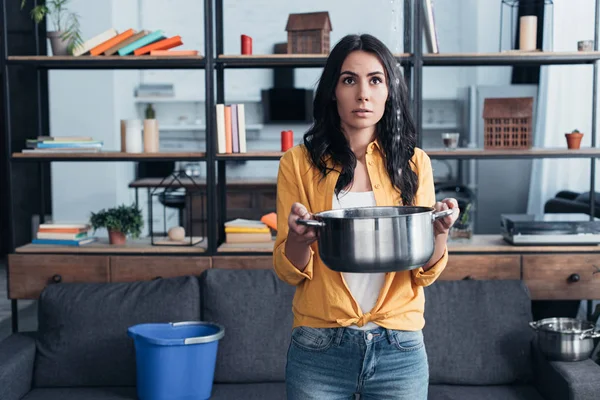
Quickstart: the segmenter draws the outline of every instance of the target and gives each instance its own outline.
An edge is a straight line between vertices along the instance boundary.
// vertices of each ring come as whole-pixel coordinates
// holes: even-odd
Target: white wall
[[[51,71],[50,79],[51,135],[66,135],[85,134],[104,141],[106,150],[119,150],[119,119],[140,118],[139,107],[133,103],[134,89],[140,82],[174,83],[176,97],[204,99],[204,72],[184,70],[153,70],[139,71],[120,70],[116,71]],[[373,0],[368,4],[358,0],[336,1],[306,0],[302,2],[287,0],[224,0],[225,54],[240,54],[240,34],[247,34],[253,38],[254,54],[272,53],[274,44],[288,40],[285,30],[288,15],[295,12],[328,11],[332,20],[331,46],[347,33],[370,33],[381,39],[395,53],[403,53],[403,0]],[[120,31],[128,28],[153,30],[162,28],[167,36],[181,35],[185,49],[196,49],[204,53],[203,20],[203,0],[117,0],[98,2],[73,0],[70,7],[81,15],[83,37],[88,38],[112,26]],[[133,178],[133,163],[66,163],[53,165],[53,211],[55,220],[76,220],[87,219],[91,211],[133,201],[133,191],[126,187]],[[497,0],[437,0],[434,5],[441,52],[494,52],[498,50],[499,8]],[[454,99],[459,88],[474,84],[503,84],[508,82],[510,68],[473,67],[469,68],[431,68],[424,71],[424,98]],[[266,69],[226,70],[226,101],[256,101],[260,99],[260,90],[272,87],[272,70]],[[249,150],[275,150],[279,149],[278,134],[281,129],[293,128],[298,141],[306,125],[268,127],[261,135],[262,141],[248,144]],[[228,176],[253,176],[276,177],[276,162],[252,162],[242,166],[228,165]],[[296,86],[303,88],[315,87],[321,69],[296,69]]]
[[[49,75],[50,133],[55,136],[80,135],[91,136],[98,140],[103,140],[107,149],[113,149],[117,144],[114,135],[114,90],[113,85],[114,71],[98,71],[52,70]],[[89,217],[89,213],[114,204],[116,200],[115,182],[117,170],[115,163],[52,163],[52,179],[53,217],[55,221],[86,221]],[[92,2],[84,0],[72,0],[70,9],[80,14],[82,23],[82,34],[84,38],[98,34],[112,25],[113,9],[110,2]]]

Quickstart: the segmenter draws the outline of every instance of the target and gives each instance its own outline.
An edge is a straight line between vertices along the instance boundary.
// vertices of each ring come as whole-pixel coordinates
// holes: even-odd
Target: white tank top
[[[362,312],[365,313],[371,311],[375,305],[385,281],[385,273],[345,273],[341,273],[352,295],[359,305]],[[339,200],[334,193],[332,209],[364,207],[377,206],[373,192],[345,192],[343,191],[339,193]],[[379,326],[373,322],[369,322],[362,327],[355,325],[348,326],[351,328],[363,330],[373,329]]]

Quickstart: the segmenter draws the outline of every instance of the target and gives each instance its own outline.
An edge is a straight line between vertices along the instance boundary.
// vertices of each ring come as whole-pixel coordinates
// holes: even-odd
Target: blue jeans
[[[365,331],[348,328],[320,328],[298,327],[293,330],[287,357],[286,376],[286,388],[288,400],[347,400],[354,399],[356,394],[360,394],[360,399],[380,399],[427,400],[429,373],[427,356],[421,331],[401,331],[381,328]]]

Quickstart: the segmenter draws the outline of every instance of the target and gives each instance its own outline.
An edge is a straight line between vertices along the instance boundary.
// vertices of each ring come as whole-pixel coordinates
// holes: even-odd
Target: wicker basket
[[[532,147],[532,131],[533,97],[526,98],[493,98],[485,99],[483,116],[484,120],[484,149],[527,149]]]

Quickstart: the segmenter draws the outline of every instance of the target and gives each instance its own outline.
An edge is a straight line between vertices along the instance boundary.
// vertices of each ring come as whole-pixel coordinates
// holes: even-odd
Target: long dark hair
[[[376,55],[384,66],[388,87],[388,95],[383,116],[376,126],[376,137],[384,155],[387,172],[394,186],[400,191],[403,205],[412,205],[418,184],[417,176],[409,164],[413,156],[416,143],[416,134],[414,124],[408,109],[408,91],[396,59],[385,45],[379,39],[367,34],[346,36],[337,43],[330,53],[318,84],[313,105],[314,123],[304,135],[304,143],[312,163],[321,173],[323,178],[333,169],[327,166],[327,160],[330,156],[335,168],[341,168],[340,175],[335,188],[336,195],[353,181],[357,159],[341,130],[340,119],[334,99],[335,91],[344,60],[353,51],[361,50]]]

